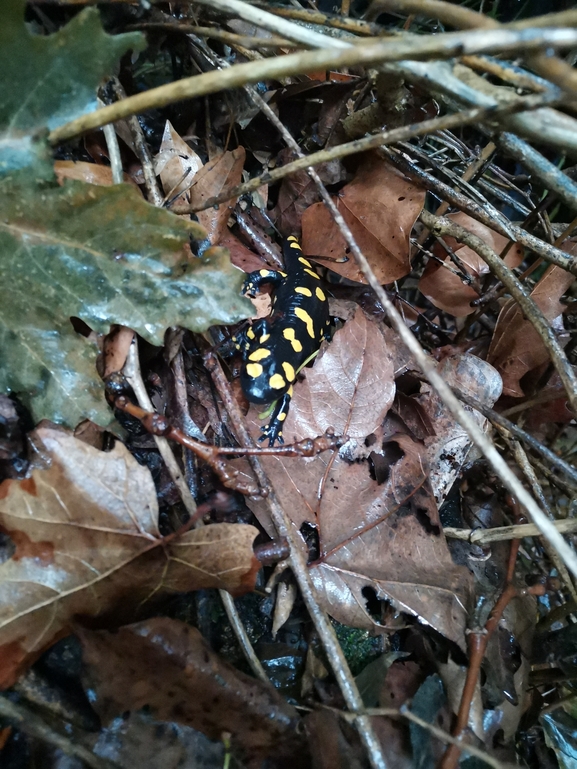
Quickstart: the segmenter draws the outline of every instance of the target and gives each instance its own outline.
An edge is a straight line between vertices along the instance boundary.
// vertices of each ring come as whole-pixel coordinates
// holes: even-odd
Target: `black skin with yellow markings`
[[[255,321],[240,337],[234,338],[236,345],[243,353],[244,362],[241,374],[241,386],[248,400],[256,404],[275,404],[269,424],[263,428],[262,440],[268,438],[270,446],[283,443],[282,426],[288,412],[292,390],[292,385],[301,366],[317,351],[328,333],[330,322],[327,297],[312,266],[302,255],[301,249],[296,238],[288,237],[283,245],[285,273],[265,269],[248,274],[243,287],[244,293],[252,295],[264,284],[272,284],[275,288],[272,304],[272,313],[270,317]]]

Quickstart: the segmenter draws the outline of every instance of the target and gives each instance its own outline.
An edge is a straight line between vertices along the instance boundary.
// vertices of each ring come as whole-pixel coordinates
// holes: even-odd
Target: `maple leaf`
[[[276,493],[297,529],[308,523],[318,531],[320,552],[310,571],[325,609],[341,623],[372,630],[377,624],[367,610],[364,590],[371,587],[379,598],[391,601],[397,609],[414,615],[463,647],[470,592],[470,574],[462,567],[453,564],[442,530],[428,477],[429,473],[425,445],[401,433],[384,434],[382,423],[394,399],[393,360],[396,355],[379,329],[359,311],[344,325],[313,369],[305,369],[305,381],[296,383],[291,408],[283,430],[287,442],[313,437],[330,427],[352,439],[337,452],[326,452],[312,459],[262,458]],[[249,500],[249,505],[263,526],[272,533],[266,507],[259,501]],[[384,464],[384,477],[377,481],[372,470],[377,460]],[[251,411],[253,428],[257,434],[256,411]]]
[[[32,435],[35,447],[47,467],[34,469],[30,477],[22,481],[6,480],[0,486],[0,530],[14,543],[11,557],[0,564],[0,686],[10,686],[46,647],[68,630],[73,616],[114,617],[117,610],[124,621],[143,602],[169,593],[216,587],[239,593],[252,589],[259,566],[251,547],[258,530],[248,525],[218,524],[191,531],[166,543],[160,536],[157,525],[158,507],[155,488],[148,468],[140,466],[121,442],[110,452],[101,452],[57,428],[41,427]]]

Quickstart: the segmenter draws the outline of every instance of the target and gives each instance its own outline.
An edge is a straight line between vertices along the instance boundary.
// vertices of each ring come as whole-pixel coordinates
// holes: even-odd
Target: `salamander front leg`
[[[288,413],[292,394],[292,386],[287,393],[286,393],[277,401],[268,424],[262,427],[263,434],[259,439],[260,443],[268,438],[270,447],[274,446],[275,440],[280,445],[284,444],[282,433],[283,425]]]

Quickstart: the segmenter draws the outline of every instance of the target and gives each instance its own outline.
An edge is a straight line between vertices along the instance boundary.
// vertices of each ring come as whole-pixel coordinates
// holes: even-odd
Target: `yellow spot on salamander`
[[[305,267],[311,268],[312,266],[310,262],[305,258],[303,257],[299,257],[298,261],[305,265]]]
[[[317,279],[317,280],[321,280],[320,279],[319,275],[312,270],[310,269],[305,269],[304,272]]]
[[[301,287],[299,286],[295,288],[295,293],[298,293],[308,297],[312,297],[312,293],[311,290],[306,287]]]
[[[263,269],[259,270],[259,275],[262,277],[266,277],[270,276],[270,271],[266,269]]]
[[[296,376],[294,367],[288,362],[284,361],[281,364],[286,377],[289,382],[293,382]]]
[[[255,351],[248,356],[248,359],[252,361],[259,361],[266,358],[270,356],[271,354],[270,350],[265,349],[261,348]]]
[[[301,247],[298,242],[295,241],[290,243],[290,248],[296,249],[300,251],[301,249],[302,251]]]
[[[295,338],[295,330],[292,328],[285,328],[283,331],[283,337],[289,341],[290,341],[292,347],[295,352],[302,352],[303,347],[301,342]]]
[[[283,422],[286,418],[287,414],[284,412],[282,412],[277,415],[277,420],[281,422]]]
[[[267,341],[270,337],[270,334],[268,333],[264,333],[260,338],[260,343],[262,344]]]
[[[263,372],[263,366],[259,363],[249,363],[246,367],[246,371],[248,375],[252,378],[256,378],[260,376]]]
[[[321,301],[325,301],[326,300],[326,296],[320,287],[316,287],[315,290],[316,297]]]
[[[248,328],[246,335],[249,339],[253,340],[255,339],[255,335],[253,330],[251,329],[253,328]]]
[[[295,314],[299,319],[305,323],[309,336],[314,339],[315,337],[313,321],[311,317],[308,312],[301,308],[297,307],[295,310]]]
[[[280,374],[277,373],[270,377],[269,382],[269,386],[274,389],[281,389],[286,386],[286,382]]]
[[[296,236],[292,235],[287,237],[287,240],[293,242],[298,242]]]

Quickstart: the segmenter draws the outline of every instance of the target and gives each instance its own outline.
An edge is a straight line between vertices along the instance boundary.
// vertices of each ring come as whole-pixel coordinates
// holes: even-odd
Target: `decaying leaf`
[[[316,363],[312,372],[306,369],[306,377],[299,387],[299,398],[293,402],[284,431],[285,440],[292,441],[294,437],[298,439],[322,434],[331,427],[339,434],[362,440],[380,425],[394,398],[393,361],[385,340],[376,325],[368,321],[360,308],[353,318],[339,330],[325,353]]]
[[[120,442],[110,453],[100,452],[67,433],[50,427],[40,427],[34,434],[34,444],[46,467],[34,469],[30,477],[20,482],[9,480],[0,485],[0,530],[11,539],[14,549],[11,557],[0,565],[0,686],[10,686],[22,670],[67,629],[73,616],[112,617],[119,606],[124,621],[141,603],[168,593],[216,586],[238,593],[251,589],[259,567],[251,548],[257,532],[252,526],[219,524],[191,531],[165,545],[159,534],[157,496],[149,470],[138,463]]]
[[[244,148],[239,147],[232,151],[227,151],[210,160],[204,165],[196,152],[190,148],[167,120],[159,154],[156,159],[156,170],[160,175],[165,195],[172,204],[181,202],[194,206],[201,206],[204,201],[240,184],[246,155]],[[228,220],[237,200],[231,200],[219,205],[197,213],[198,221],[206,230],[211,245],[217,245],[228,231]]]
[[[461,472],[472,446],[471,440],[466,432],[456,421],[439,396],[428,383],[423,383],[421,390],[422,394],[418,399],[425,410],[434,428],[435,435],[424,438],[430,470],[430,480],[437,504],[441,506],[453,484]],[[476,356],[468,354],[453,354],[444,358],[439,367],[439,372],[450,386],[477,400],[487,407],[492,407],[501,395],[502,389],[502,381],[498,372],[490,365]],[[487,430],[490,424],[480,413],[464,405],[464,407],[482,429]]]
[[[360,168],[354,180],[343,188],[336,200],[337,207],[350,228],[360,248],[367,258],[380,283],[385,284],[401,278],[410,271],[410,258],[409,241],[411,230],[424,204],[425,192],[410,182],[389,164],[372,155]],[[311,256],[322,256],[340,259],[348,253],[346,242],[328,210],[323,203],[315,203],[304,212],[302,219],[302,243],[304,253]],[[347,262],[330,263],[330,269],[346,278],[362,283],[366,282],[354,259],[350,258]]]
[[[476,310],[470,303],[479,298],[480,278],[489,273],[489,267],[476,252],[469,247],[461,244],[451,237],[445,237],[445,242],[461,261],[471,279],[471,284],[466,284],[456,272],[456,268],[444,248],[438,242],[432,251],[445,265],[430,258],[419,282],[419,290],[437,307],[457,317],[469,315]],[[466,214],[460,212],[455,214],[450,214],[448,218],[475,234],[499,255],[510,241]],[[523,248],[514,243],[505,256],[504,263],[511,268],[517,267],[523,259]]]
[[[514,299],[510,299],[504,305],[499,315],[488,354],[488,361],[499,371],[503,378],[503,394],[515,397],[523,397],[524,393],[520,381],[525,374],[550,363],[550,355],[532,324],[525,316]],[[565,308],[560,299],[575,279],[572,274],[555,265],[550,265],[531,293],[531,297],[556,332],[558,341],[562,344],[568,343],[568,335],[563,335],[564,329],[562,314]]]
[[[264,458],[265,466],[281,502],[298,529],[305,523],[316,527],[319,539],[320,557],[309,568],[326,610],[341,623],[369,629],[379,625],[367,611],[365,590],[370,587],[379,598],[391,601],[399,609],[417,617],[463,647],[471,575],[463,568],[453,564],[439,523],[437,508],[428,480],[428,469],[425,446],[404,434],[383,435],[382,423],[394,397],[393,355],[376,325],[369,322],[360,311],[336,333],[333,341],[312,370],[306,369],[306,380],[295,385],[291,409],[283,431],[287,442],[317,435],[330,427],[352,438],[339,452],[326,452],[312,459]],[[249,503],[263,526],[272,532],[265,506],[259,502]],[[379,480],[374,479],[377,462],[383,465]],[[254,430],[259,429],[256,414],[252,411]]]
[[[282,180],[275,210],[277,226],[281,232],[287,235],[300,235],[302,214],[305,210],[319,200],[319,194],[315,183],[309,176],[305,169],[292,174]],[[318,165],[315,169],[321,180],[325,185],[337,184],[345,178],[345,172],[340,160]],[[283,165],[294,159],[294,154],[290,148],[281,151],[277,160],[277,165]]]
[[[89,686],[96,691],[95,709],[106,723],[127,710],[137,710],[146,707],[155,718],[191,726],[215,740],[221,739],[224,732],[230,734],[234,748],[240,749],[247,759],[263,758],[273,751],[277,760],[292,754],[294,759],[304,747],[296,731],[299,720],[297,712],[274,688],[238,671],[212,651],[197,629],[177,620],[160,617],[121,628],[115,632],[79,630]]]

